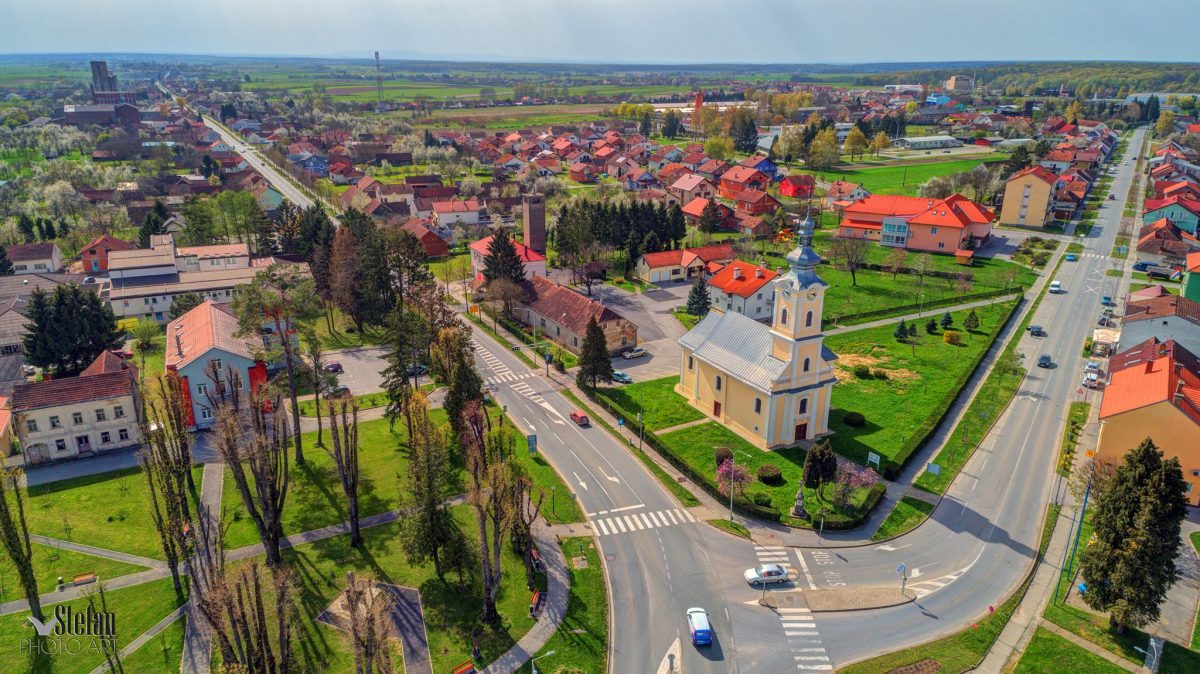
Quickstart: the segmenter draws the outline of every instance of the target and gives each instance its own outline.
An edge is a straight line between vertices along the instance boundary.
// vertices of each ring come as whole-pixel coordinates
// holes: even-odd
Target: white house
[[[945,135],[933,135],[929,136],[907,137],[897,139],[894,143],[895,147],[914,150],[924,150],[961,147],[963,142],[951,136]]]
[[[772,315],[774,292],[772,281],[777,277],[777,272],[740,260],[735,260],[728,263],[708,280],[712,310],[741,313],[755,320],[769,320]]]

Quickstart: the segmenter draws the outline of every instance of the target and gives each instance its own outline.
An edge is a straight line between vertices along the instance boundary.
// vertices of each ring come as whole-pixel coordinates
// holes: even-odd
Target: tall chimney
[[[539,253],[544,254],[546,249],[545,197],[539,194],[529,194],[522,197],[523,241],[525,246]]]
[[[180,333],[177,331],[175,335],[175,342],[178,356],[182,358],[184,354],[181,337]]]

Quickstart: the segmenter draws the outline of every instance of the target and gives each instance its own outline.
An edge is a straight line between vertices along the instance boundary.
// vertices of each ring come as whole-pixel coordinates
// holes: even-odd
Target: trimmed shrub
[[[866,379],[871,377],[871,372],[869,366],[864,364],[860,364],[855,366],[853,370],[853,374],[858,378]]]
[[[948,330],[943,333],[943,341],[947,344],[956,346],[962,344],[962,336],[960,332],[953,330]]]
[[[771,506],[771,497],[769,494],[761,492],[755,492],[749,495],[753,504],[762,507],[767,507]]]
[[[757,477],[760,482],[770,485],[778,485],[783,483],[781,470],[777,466],[769,464],[764,464],[757,469]]]
[[[886,370],[880,369],[876,369],[871,373],[875,379],[882,380],[888,380],[889,376]]]
[[[865,426],[865,418],[863,414],[859,412],[851,411],[845,413],[843,417],[843,422],[848,426],[857,428]]]
[[[717,467],[720,467],[725,461],[733,459],[733,451],[726,447],[720,447],[715,450],[714,455],[715,463]]]

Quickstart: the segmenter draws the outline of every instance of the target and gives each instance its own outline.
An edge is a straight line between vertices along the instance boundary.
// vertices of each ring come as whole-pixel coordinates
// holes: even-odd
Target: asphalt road
[[[598,536],[611,584],[613,609],[612,672],[655,671],[678,637],[684,671],[822,671],[925,641],[965,628],[1014,590],[1032,564],[1046,505],[1064,488],[1054,472],[1067,404],[1085,395],[1095,401],[1098,395],[1079,388],[1084,362],[1079,353],[1100,312],[1100,295],[1119,295],[1115,280],[1104,273],[1121,262],[1109,258],[1135,165],[1115,162],[1119,172],[1110,188],[1118,199],[1105,202],[1078,262],[1065,262],[1057,276],[1067,292],[1047,296],[1032,319],[1047,331],[1046,337],[1021,336],[1018,348],[1031,368],[1016,397],[964,469],[929,522],[909,534],[883,545],[764,548],[721,534],[700,522],[684,521],[672,499],[624,448],[600,428],[579,429],[566,418],[572,407],[545,378],[532,374],[512,355],[477,331],[479,368],[513,418],[539,437],[539,448],[570,482]],[[886,610],[808,614],[799,595],[802,590],[899,585],[897,566],[905,563],[909,586],[920,596],[916,602]],[[796,570],[794,583],[772,589],[780,607],[779,613],[755,605],[760,593],[746,586],[740,572],[758,563],[782,563]],[[717,628],[717,644],[710,650],[690,647],[683,615],[688,606],[705,607]],[[1047,370],[1032,366],[1042,352],[1053,356],[1056,366]],[[1130,142],[1130,157],[1140,146],[1144,131],[1138,131]],[[656,525],[663,513],[675,514],[680,523]]]

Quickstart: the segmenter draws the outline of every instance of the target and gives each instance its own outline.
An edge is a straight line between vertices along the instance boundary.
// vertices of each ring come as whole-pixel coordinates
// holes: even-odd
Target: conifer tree
[[[588,322],[581,351],[580,368],[577,378],[578,384],[584,388],[593,388],[601,381],[611,383],[613,371],[610,354],[607,345],[607,341],[603,331],[593,315]]]
[[[701,271],[694,282],[689,294],[685,310],[691,315],[701,317],[705,316],[711,308],[711,298],[709,294],[707,283],[703,271]]]
[[[488,251],[484,258],[484,265],[483,274],[485,281],[489,282],[503,278],[519,284],[525,280],[525,274],[524,265],[517,253],[515,246],[507,230],[501,228],[493,237],[488,247]]]

